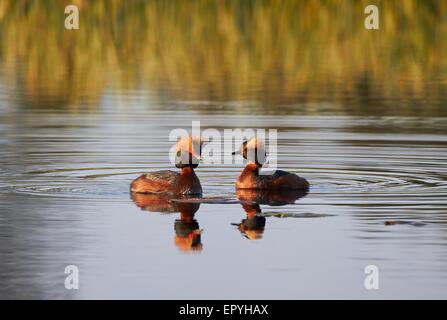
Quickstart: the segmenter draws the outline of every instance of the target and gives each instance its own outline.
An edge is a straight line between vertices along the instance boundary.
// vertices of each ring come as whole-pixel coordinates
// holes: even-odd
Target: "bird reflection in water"
[[[180,212],[180,218],[175,220],[174,226],[175,234],[174,244],[183,252],[200,252],[203,247],[201,240],[201,234],[202,232],[197,221],[194,217],[200,206],[200,203],[194,202],[182,202],[181,199],[175,199],[181,201],[173,201],[173,198],[168,197],[155,194],[145,194],[131,193],[131,197],[134,203],[140,208],[150,212],[173,213]]]
[[[241,223],[233,223],[232,225],[237,226],[242,235],[251,240],[257,240],[262,238],[264,232],[266,221],[266,217],[262,215],[262,211],[260,205],[279,206],[283,206],[288,204],[292,204],[298,199],[306,196],[308,192],[304,190],[276,190],[276,191],[248,189],[236,189],[236,195],[246,213],[246,218],[242,219]]]

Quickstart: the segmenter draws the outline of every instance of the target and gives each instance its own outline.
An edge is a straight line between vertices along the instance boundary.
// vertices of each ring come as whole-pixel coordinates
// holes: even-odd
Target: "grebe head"
[[[246,160],[247,158],[247,163],[253,163],[260,167],[266,162],[266,153],[265,146],[263,141],[254,137],[247,141],[244,141],[240,148],[236,151],[232,153],[233,155],[237,154],[241,154]]]
[[[186,136],[188,137],[183,137],[179,139],[175,146],[176,155],[175,158],[175,164],[177,168],[191,167],[194,168],[198,167],[201,156],[203,142],[203,138],[199,136]]]

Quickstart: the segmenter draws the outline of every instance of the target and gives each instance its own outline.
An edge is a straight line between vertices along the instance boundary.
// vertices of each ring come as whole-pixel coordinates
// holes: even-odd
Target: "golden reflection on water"
[[[280,112],[280,105],[296,105],[295,109],[309,113],[318,112],[316,105],[329,101],[331,111],[366,114],[377,113],[444,115],[447,92],[447,1],[373,1],[380,7],[380,31],[368,31],[363,27],[364,9],[371,1],[115,1],[106,0],[86,1],[50,1],[2,0],[0,4],[0,83],[19,91],[18,103],[27,107],[41,108],[52,107],[75,111],[86,106],[95,111],[106,88],[110,85],[116,92],[127,94],[130,89],[143,88],[158,100],[255,101],[264,106],[262,112]],[[80,7],[80,30],[64,30],[64,6],[73,3]]]

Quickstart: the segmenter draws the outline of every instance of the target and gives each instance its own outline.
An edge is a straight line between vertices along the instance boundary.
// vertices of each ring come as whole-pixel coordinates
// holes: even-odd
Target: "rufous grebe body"
[[[309,182],[304,178],[292,173],[280,170],[276,170],[270,174],[260,174],[260,171],[266,159],[266,153],[263,141],[255,138],[253,138],[243,143],[238,151],[233,152],[233,154],[241,154],[247,161],[246,166],[237,179],[236,184],[236,189],[248,189],[271,190],[309,190]]]
[[[200,137],[194,137],[188,136],[179,140],[176,145],[176,167],[180,169],[180,172],[165,170],[154,172],[144,174],[132,181],[130,188],[131,192],[140,193],[168,194],[173,195],[202,195],[202,189],[200,181],[194,171],[197,166],[200,159],[201,149],[203,141]]]

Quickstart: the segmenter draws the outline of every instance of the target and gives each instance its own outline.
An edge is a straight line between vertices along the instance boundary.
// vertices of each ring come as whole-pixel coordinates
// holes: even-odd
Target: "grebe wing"
[[[275,170],[273,174],[272,175],[271,174],[272,178],[276,178],[288,175],[292,174],[291,173],[286,171],[280,170]]]
[[[159,171],[148,173],[142,175],[136,179],[131,183],[131,192],[148,193],[170,193],[175,185],[176,185],[179,178],[179,173],[172,171],[168,170]]]
[[[154,182],[171,184],[175,183],[179,176],[179,174],[180,173],[169,170],[164,170],[160,171],[147,173],[145,174],[145,178]]]
[[[307,190],[308,190],[309,186],[308,182],[305,178],[301,177],[294,173],[289,172],[280,170],[276,170],[272,175],[267,178],[269,182],[274,189],[278,188],[279,189]]]

